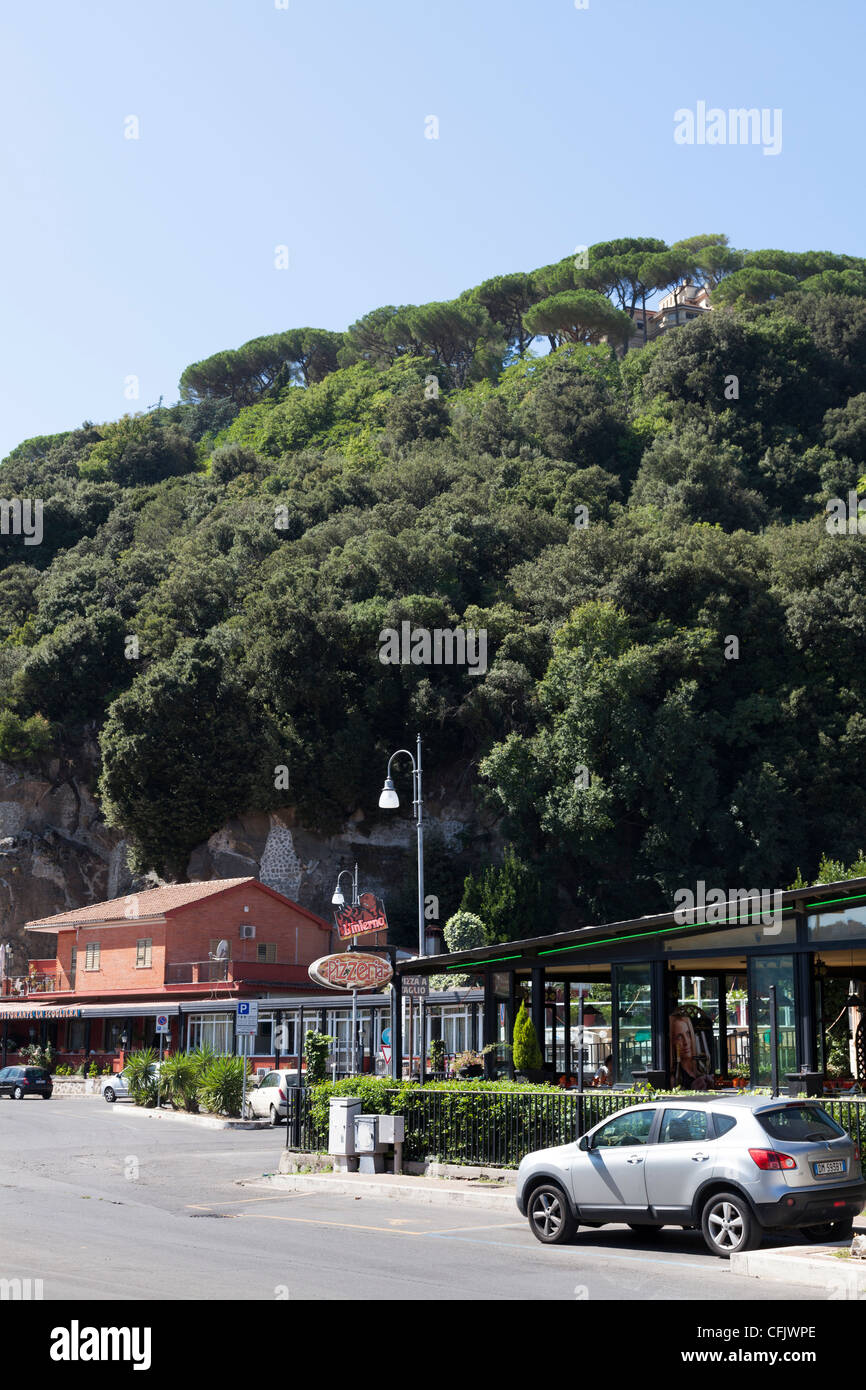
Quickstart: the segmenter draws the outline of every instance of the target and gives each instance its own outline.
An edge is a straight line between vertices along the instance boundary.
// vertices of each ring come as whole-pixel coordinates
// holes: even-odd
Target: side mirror
[[[578,1142],[578,1149],[582,1151],[588,1151],[590,1148],[590,1143],[589,1136],[583,1135]]]

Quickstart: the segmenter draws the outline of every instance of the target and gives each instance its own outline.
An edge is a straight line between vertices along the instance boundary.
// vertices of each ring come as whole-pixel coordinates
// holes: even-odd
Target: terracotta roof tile
[[[135,917],[158,916],[244,884],[253,884],[264,888],[252,875],[245,877],[166,885],[68,911],[62,911],[50,917],[31,920],[24,925],[28,929],[38,928],[55,930],[67,925],[84,925],[90,922],[123,921]],[[134,898],[135,912],[129,911]]]

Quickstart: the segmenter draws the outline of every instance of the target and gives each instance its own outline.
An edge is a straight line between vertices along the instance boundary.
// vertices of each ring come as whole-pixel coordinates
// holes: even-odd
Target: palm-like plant
[[[127,1058],[124,1070],[128,1089],[132,1100],[137,1104],[154,1104],[156,1096],[156,1082],[153,1070],[156,1060],[156,1054],[152,1048],[133,1051]]]
[[[199,1076],[198,1097],[203,1106],[209,1111],[234,1116],[240,1116],[244,1071],[247,1066],[246,1060],[238,1056],[214,1056],[207,1063]]]
[[[195,1052],[178,1052],[165,1059],[160,1070],[160,1091],[174,1108],[194,1113],[198,1110],[198,1088],[203,1062],[202,1054]]]

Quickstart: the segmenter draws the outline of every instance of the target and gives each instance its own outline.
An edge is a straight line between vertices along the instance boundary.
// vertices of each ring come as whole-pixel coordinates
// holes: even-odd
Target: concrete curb
[[[429,1205],[476,1207],[508,1213],[518,1217],[512,1185],[506,1192],[474,1186],[462,1181],[458,1187],[442,1179],[406,1179],[400,1176],[388,1175],[372,1178],[365,1175],[337,1176],[326,1174],[278,1174],[265,1179],[246,1182],[242,1186],[267,1187],[272,1190],[351,1196],[414,1202]]]
[[[248,1121],[211,1115],[198,1115],[165,1110],[160,1110],[122,1103],[114,1104],[111,1109],[119,1109],[124,1113],[135,1114],[155,1120],[192,1124],[200,1128],[218,1129],[257,1130],[272,1128],[266,1119]]]
[[[734,1254],[729,1258],[732,1273],[746,1276],[833,1291],[832,1296],[855,1300],[866,1300],[866,1261],[854,1259],[842,1259],[835,1252],[850,1249],[850,1241],[846,1241],[804,1250],[793,1248],[762,1250]]]

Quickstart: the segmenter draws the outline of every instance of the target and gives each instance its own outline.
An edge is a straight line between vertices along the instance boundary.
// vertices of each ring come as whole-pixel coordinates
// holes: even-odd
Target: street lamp
[[[353,872],[347,869],[341,870],[338,874],[336,885],[331,901],[334,906],[341,907],[345,905],[345,898],[340,886],[341,880],[344,874],[349,874],[352,879],[352,905],[356,907],[359,903],[358,886],[358,866],[356,861]],[[353,1074],[357,1072],[357,989],[352,989],[352,1010],[351,1063]],[[353,937],[352,942],[353,948],[357,943],[357,938]]]
[[[353,873],[347,869],[343,870],[338,874],[337,883],[331,901],[333,906],[345,906],[345,898],[340,887],[340,882],[344,874],[349,874],[352,876],[353,888],[352,904],[357,905],[359,900],[358,895],[358,867],[356,862]]]
[[[404,755],[410,758],[412,765],[413,789],[413,805],[417,834],[418,915],[419,958],[426,954],[424,905],[423,854],[423,816],[421,750],[421,737],[418,733],[416,757],[407,749],[396,750],[389,758],[385,782],[378,802],[380,809],[396,809],[399,805],[399,798],[391,776],[391,766],[396,757]]]

